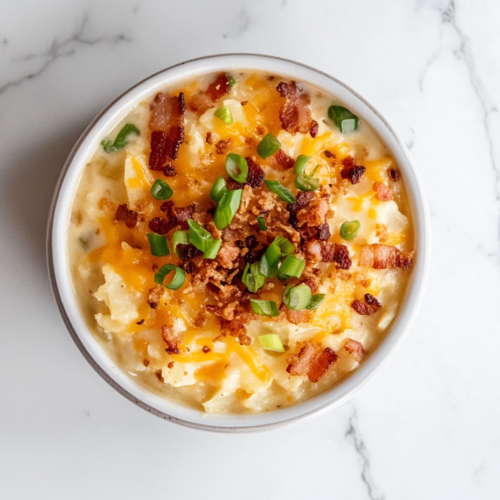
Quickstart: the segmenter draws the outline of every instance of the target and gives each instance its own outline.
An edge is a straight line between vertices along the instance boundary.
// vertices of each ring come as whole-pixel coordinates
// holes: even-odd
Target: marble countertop
[[[500,5],[497,0],[408,0],[404,1],[274,0],[159,1],[22,0],[0,4],[0,320],[0,497],[10,499],[104,499],[117,498],[228,499],[329,498],[392,500],[500,498],[500,319]],[[221,435],[201,432],[167,423],[132,405],[101,380],[77,350],[65,328],[52,298],[45,262],[45,229],[52,191],[69,150],[92,118],[113,98],[147,75],[186,59],[223,52],[251,52],[277,55],[303,62],[335,75],[357,90],[387,116],[409,146],[425,183],[433,224],[433,256],[431,276],[423,306],[404,345],[372,382],[342,407],[304,424],[271,432],[248,435]]]

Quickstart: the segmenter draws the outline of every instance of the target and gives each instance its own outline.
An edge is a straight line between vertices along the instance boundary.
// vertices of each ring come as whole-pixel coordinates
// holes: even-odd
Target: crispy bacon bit
[[[161,335],[163,341],[167,344],[167,348],[165,349],[168,354],[178,354],[181,352],[178,348],[178,344],[179,340],[172,328],[166,325],[162,325],[161,330],[162,330]]]
[[[152,309],[156,309],[158,306],[160,300],[164,293],[164,287],[158,284],[153,288],[149,290],[148,303]]]
[[[193,214],[195,210],[195,206],[196,205],[192,204],[191,205],[184,207],[172,207],[172,211],[178,222],[182,225],[186,226],[187,224],[188,219],[192,218]]]
[[[279,166],[281,166],[285,171],[294,167],[295,163],[294,159],[290,157],[281,149],[279,149],[273,156],[274,160],[275,159]]]
[[[232,138],[229,138],[225,140],[220,140],[215,144],[217,154],[221,154],[219,155],[225,154],[231,149],[232,143],[233,142]]]
[[[370,267],[374,269],[390,269],[401,268],[407,270],[412,268],[415,252],[412,251],[403,253],[397,248],[393,246],[381,244],[374,244],[370,245],[363,245],[358,265]]]
[[[362,344],[352,339],[347,339],[346,344],[345,342],[344,348],[356,361],[360,362],[363,358],[365,355],[365,351]]]
[[[166,163],[177,158],[179,148],[184,140],[184,119],[185,109],[184,94],[181,92],[178,97],[172,96],[161,92],[156,95],[153,103],[151,106],[150,130],[152,131],[151,136],[151,151],[149,159],[149,166],[151,170],[163,170]]]
[[[151,362],[147,359],[144,359],[143,361],[143,365],[146,367],[148,367],[150,363]]]
[[[175,363],[176,362],[172,361],[170,362],[169,362],[167,366],[168,366],[169,369],[172,369],[174,367]]]
[[[259,187],[264,179],[265,175],[263,170],[260,165],[255,162],[248,156],[246,159],[248,166],[248,173],[247,180],[245,184],[248,184],[250,187],[255,188]]]
[[[237,259],[240,253],[240,249],[236,245],[232,243],[223,243],[216,258],[222,267],[229,269],[231,269],[238,266]]]
[[[115,216],[115,220],[120,221],[125,221],[126,226],[131,229],[135,227],[137,223],[138,217],[137,212],[128,209],[127,204],[119,205]]]
[[[172,201],[171,200],[167,200],[169,201],[165,201],[160,207],[160,210],[163,212],[170,212],[174,205]]]
[[[316,382],[326,374],[332,363],[334,363],[337,359],[337,355],[335,351],[328,347],[326,347],[318,357],[314,360],[309,369],[308,373],[308,377],[311,382]]]
[[[246,100],[243,101],[242,100],[240,104],[243,106],[246,106],[248,103],[248,101]]]
[[[376,193],[377,193],[376,196],[379,200],[384,202],[389,201],[393,199],[393,193],[391,189],[387,186],[385,184],[378,182],[374,182],[373,184],[373,188]]]
[[[326,214],[329,208],[327,200],[323,198],[318,199],[316,198],[311,201],[306,207],[302,209],[297,212],[298,228],[304,225],[311,226],[318,226],[326,222]]]
[[[311,320],[313,315],[313,311],[305,309],[299,311],[295,311],[290,309],[283,305],[282,304],[281,309],[286,315],[289,322],[297,325],[301,323],[309,323]]]
[[[166,234],[171,228],[169,224],[164,218],[160,217],[154,217],[149,223],[149,229],[153,232],[159,234]]]
[[[141,321],[136,322],[137,325],[142,326],[144,324],[145,320],[143,319],[139,320]]]
[[[364,299],[365,303],[358,300],[355,300],[351,305],[353,309],[361,315],[371,315],[378,311],[382,306],[378,300],[370,294],[365,294]]]
[[[197,256],[200,252],[193,244],[189,244],[187,245],[183,245],[182,254],[182,260],[186,261],[192,259]]]
[[[231,87],[230,83],[230,79],[228,75],[224,73],[220,73],[217,77],[208,87],[205,91],[198,92],[191,100],[189,104],[191,109],[199,115],[203,114],[207,109],[212,108],[217,101],[226,94],[230,92]]]
[[[340,244],[335,244],[335,250],[333,260],[337,263],[340,268],[345,270],[350,268],[352,264],[349,254],[348,248],[344,245]]]
[[[341,171],[341,178],[350,180],[351,184],[355,184],[359,183],[366,170],[365,166],[357,166],[355,160],[352,156],[348,156],[342,160],[343,167]]]
[[[311,118],[310,103],[310,96],[298,86],[293,80],[290,84],[281,81],[276,88],[280,95],[286,99],[286,101],[281,108],[279,114],[283,129],[293,135],[299,132],[303,134],[310,133],[311,137],[315,137],[318,131],[318,123]]]
[[[224,334],[229,333],[230,336],[237,337],[246,335],[246,328],[243,323],[241,323],[238,319],[234,319],[229,321],[222,319],[220,320],[221,326],[221,333]]]
[[[310,365],[318,355],[320,347],[319,345],[311,342],[307,342],[301,349],[298,354],[293,354],[288,357],[288,362],[289,364],[286,370],[290,375],[305,375],[308,373]]]
[[[325,222],[325,223],[318,225],[318,239],[323,241],[327,241],[331,236],[330,228],[329,224]]]
[[[214,144],[213,143],[212,134],[209,130],[209,132],[207,132],[206,137],[206,143],[208,143],[210,145]]]
[[[395,182],[398,182],[400,179],[400,172],[394,169],[389,169],[388,173],[389,173],[390,178]]]
[[[160,382],[164,382],[164,379],[162,375],[162,370],[159,370],[155,372],[155,376],[157,377]]]
[[[205,353],[206,354],[212,350],[207,346],[203,346],[202,350],[204,354]]]
[[[287,204],[287,210],[291,213],[296,212],[301,209],[307,207],[314,197],[313,192],[309,191],[299,191],[293,204]]]
[[[174,167],[171,163],[167,163],[164,168],[163,171],[164,175],[167,177],[173,177],[177,175],[177,172]]]
[[[308,242],[306,248],[309,259],[324,262],[336,262],[341,269],[349,269],[352,264],[349,254],[349,249],[344,245],[325,241],[313,240]]]
[[[334,154],[327,150],[325,150],[324,153],[327,158],[334,158],[336,157],[335,154]]]

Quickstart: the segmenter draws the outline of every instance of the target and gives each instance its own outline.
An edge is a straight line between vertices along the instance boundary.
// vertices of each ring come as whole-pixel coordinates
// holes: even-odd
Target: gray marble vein
[[[369,499],[372,500],[384,500],[386,496],[379,492],[372,478],[370,468],[370,461],[368,451],[360,432],[357,417],[357,412],[355,409],[349,420],[349,426],[345,434],[346,438],[353,444],[362,466],[361,474],[361,478],[366,487]]]
[[[55,62],[60,58],[70,56],[76,52],[80,46],[94,46],[100,44],[109,44],[116,45],[125,42],[131,42],[130,37],[122,33],[92,37],[87,34],[89,21],[88,17],[86,14],[72,35],[62,40],[54,39],[50,47],[45,51],[26,55],[18,59],[23,62],[35,60],[39,60],[43,62],[38,69],[6,83],[0,86],[0,95],[11,89],[37,77],[43,73]],[[8,40],[4,39],[2,45],[8,45]]]

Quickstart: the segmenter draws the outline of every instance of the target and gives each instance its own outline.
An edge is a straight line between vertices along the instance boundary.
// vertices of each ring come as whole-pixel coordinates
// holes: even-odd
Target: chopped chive
[[[222,239],[218,239],[213,241],[203,255],[203,259],[215,259],[217,256],[222,244]]]
[[[328,108],[328,115],[331,120],[334,121],[337,126],[342,133],[349,133],[357,130],[359,122],[359,118],[346,108],[341,106],[333,105]]]
[[[308,286],[304,284],[299,285],[294,287],[288,287],[284,290],[282,298],[284,304],[290,309],[297,311],[305,309],[309,304],[311,300],[312,296],[311,290]]]
[[[311,178],[303,176],[297,176],[295,180],[295,185],[296,183],[297,188],[303,191],[315,191],[319,186],[319,179],[315,178]]]
[[[260,268],[259,263],[255,263],[251,264],[247,264],[242,277],[242,281],[251,293],[255,293],[264,285],[265,281],[265,276],[260,272]]]
[[[313,310],[317,309],[323,301],[324,300],[326,295],[324,294],[315,294],[317,295],[313,295],[309,303],[306,307],[306,309]]]
[[[278,272],[280,258],[284,255],[288,255],[294,251],[294,246],[289,240],[278,235],[267,249],[260,262],[260,272],[266,277],[273,277],[277,276]]]
[[[180,258],[182,258],[182,256],[177,247],[179,244],[184,245],[188,245],[189,243],[188,231],[176,231],[173,235],[172,240],[173,250],[175,254],[176,255]]]
[[[229,79],[229,83],[232,88],[234,86],[236,82],[234,78],[235,77],[230,76]]]
[[[152,233],[148,233],[147,235],[150,245],[151,252],[153,256],[162,257],[170,254],[168,245],[167,240],[164,236],[158,234]]]
[[[205,252],[209,249],[215,240],[210,232],[206,231],[202,226],[192,219],[188,219],[189,233],[189,239],[190,243],[194,245],[199,251]]]
[[[305,172],[307,164],[311,158],[311,157],[304,155],[300,155],[297,159],[295,164],[294,171],[297,176],[295,180],[295,183],[298,188],[303,191],[312,191],[316,190],[319,186],[319,179],[312,178],[320,166],[318,164],[309,175]]]
[[[311,157],[304,155],[299,155],[295,163],[294,172],[297,176],[300,176],[305,175],[305,171],[307,164],[311,158]]]
[[[241,156],[235,153],[231,153],[226,157],[225,167],[228,174],[234,180],[239,183],[244,183],[247,181],[248,171],[248,165],[245,159]]]
[[[134,125],[129,123],[123,126],[123,127],[117,135],[113,143],[110,139],[102,139],[101,144],[106,153],[110,154],[124,148],[128,143],[128,139],[131,134],[135,134],[140,135],[140,130]]]
[[[161,179],[157,179],[154,183],[151,189],[151,193],[154,198],[158,200],[167,200],[173,195],[173,191],[169,185],[165,181]]]
[[[250,299],[250,304],[252,309],[255,314],[269,316],[274,317],[279,316],[279,311],[277,305],[275,301],[271,301]]]
[[[340,229],[340,235],[342,239],[349,241],[353,240],[358,234],[360,227],[360,221],[355,220],[353,221],[347,221],[343,223]]]
[[[222,197],[217,206],[214,216],[214,223],[219,230],[223,229],[229,225],[239,208],[241,201],[243,190],[241,189],[231,191],[227,191]]]
[[[230,111],[227,107],[223,107],[219,109],[215,112],[215,116],[225,123],[225,124],[230,125],[233,123],[233,119],[232,115]]]
[[[287,279],[293,277],[300,278],[304,269],[306,264],[305,260],[299,258],[294,255],[287,255],[287,256],[282,263],[279,269],[279,279]]]
[[[280,199],[288,203],[294,203],[295,199],[294,195],[287,189],[277,180],[264,180],[264,182],[270,191],[278,195]]]
[[[273,243],[276,243],[279,247],[282,254],[283,255],[288,255],[292,253],[295,249],[294,245],[286,238],[281,236],[277,236],[274,241]]]
[[[219,202],[223,195],[227,190],[226,182],[223,176],[219,176],[213,185],[213,186],[210,193],[210,198],[215,202]]]
[[[257,220],[259,227],[260,230],[263,231],[267,231],[267,226],[265,220],[262,216],[257,216]]]
[[[263,349],[276,352],[285,352],[283,344],[279,335],[275,334],[268,334],[264,335],[260,335],[258,338],[261,345]]]
[[[182,286],[186,278],[186,274],[183,270],[176,266],[172,264],[168,264],[161,267],[156,273],[154,278],[155,282],[167,288],[172,290],[176,290]],[[174,276],[171,282],[167,285],[164,284],[164,278],[172,271],[174,271]]]
[[[257,148],[257,152],[262,159],[266,159],[275,153],[281,148],[281,144],[277,138],[272,134],[268,133],[260,142]]]

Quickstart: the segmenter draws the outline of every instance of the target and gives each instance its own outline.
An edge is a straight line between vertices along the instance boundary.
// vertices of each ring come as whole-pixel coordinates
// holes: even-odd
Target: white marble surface
[[[259,0],[175,1],[7,0],[0,4],[0,410],[0,498],[10,499],[131,499],[135,498],[208,499],[278,499],[331,498],[389,500],[500,498],[500,236],[500,5],[497,0],[350,0]],[[240,51],[278,55],[304,62],[335,75],[359,91],[389,118],[411,149],[425,182],[433,221],[433,253],[432,274],[423,306],[405,345],[377,377],[350,402],[323,417],[289,429],[253,435],[216,435],[179,427],[145,413],[109,388],[83,359],[67,333],[53,301],[47,277],[44,244],[47,213],[55,182],[71,147],[93,116],[118,94],[147,75],[182,60],[208,54]]]

